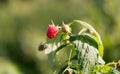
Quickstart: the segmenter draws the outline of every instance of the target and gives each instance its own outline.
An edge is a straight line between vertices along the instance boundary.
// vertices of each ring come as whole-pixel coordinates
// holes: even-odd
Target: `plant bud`
[[[93,36],[94,32],[90,30],[90,34],[92,34]]]
[[[62,27],[62,32],[67,33],[71,33],[71,29],[69,25],[63,24]]]
[[[73,74],[73,70],[69,68],[69,69],[66,70],[65,74]]]
[[[116,65],[117,69],[120,69],[120,60],[119,60]]]
[[[38,48],[39,51],[41,51],[45,50],[47,46],[46,45],[46,44],[41,42]]]

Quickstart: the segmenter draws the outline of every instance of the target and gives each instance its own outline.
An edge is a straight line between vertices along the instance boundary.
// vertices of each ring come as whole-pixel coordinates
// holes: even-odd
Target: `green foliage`
[[[97,32],[92,26],[85,22],[77,20],[76,20],[70,24],[76,24],[74,23],[80,24],[86,27],[88,30],[93,32],[95,34],[93,35],[87,34],[90,36],[93,38],[95,38],[93,39],[97,42],[98,46],[98,50],[100,54],[100,56],[104,57],[103,56],[104,51],[103,53],[104,49],[103,46],[100,35],[97,33]]]
[[[110,62],[112,63],[109,63],[105,65],[95,65],[93,73],[94,72],[96,74],[120,74],[120,73],[115,67],[116,63],[114,62]]]
[[[115,63],[110,63],[105,65],[105,63],[103,59],[102,60],[103,54],[103,45],[100,36],[94,28],[90,25],[82,21],[76,20],[69,24],[70,26],[75,24],[79,24],[83,25],[86,29],[82,29],[77,35],[60,32],[58,36],[53,39],[48,39],[47,42],[48,46],[46,50],[45,51],[48,56],[48,60],[51,66],[51,68],[53,72],[53,74],[66,74],[66,72],[74,74],[94,74],[116,74],[120,72],[114,67],[116,66],[112,66],[110,65],[115,65]]]
[[[78,61],[78,63],[80,67],[78,70],[82,70],[82,73],[87,74],[91,73],[94,67],[95,63],[96,63],[98,58],[97,59],[98,52],[96,48],[89,44],[90,42],[92,43],[90,44],[95,43],[90,41],[93,41],[88,38],[84,36],[78,36],[74,42],[72,43],[75,43],[76,47],[78,51],[76,52],[78,52],[77,57],[76,61],[77,59]]]
[[[44,52],[40,52],[37,50],[40,43],[41,42],[46,40],[45,33],[46,35],[46,28],[48,25],[51,19],[57,23],[57,24],[61,24],[62,19],[65,23],[69,23],[71,20],[75,19],[79,19],[83,20],[92,24],[100,34],[101,35],[105,50],[104,51],[104,55],[103,57],[106,62],[115,61],[119,60],[120,54],[120,40],[119,42],[120,36],[120,0],[0,0],[0,59],[4,59],[12,61],[10,62],[15,64],[20,71],[20,73],[27,74],[52,74],[48,64],[46,56]],[[9,71],[11,70],[7,70],[7,65],[4,66],[4,62],[0,62],[1,66],[0,64],[1,70],[5,67],[4,71]],[[73,32],[80,29],[78,25],[73,27]],[[2,73],[0,72],[0,74],[4,74]]]

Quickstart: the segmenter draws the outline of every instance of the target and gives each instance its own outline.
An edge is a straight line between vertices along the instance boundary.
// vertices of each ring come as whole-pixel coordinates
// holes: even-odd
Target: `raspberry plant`
[[[48,38],[47,39],[46,43],[41,43],[40,47],[39,45],[39,50],[41,50],[45,49],[45,52],[48,56],[48,60],[50,64],[53,74],[120,74],[119,70],[120,66],[120,61],[119,63],[113,62],[112,62],[105,64],[105,62],[102,57],[103,57],[103,52],[104,48],[102,43],[100,35],[98,33],[92,26],[85,22],[78,20],[74,20],[74,21],[68,24],[66,24],[62,23],[62,26],[57,26],[52,23],[52,25],[49,25],[48,30],[46,34]],[[73,34],[72,31],[71,26],[75,26],[73,25],[82,25],[83,27],[78,34]]]

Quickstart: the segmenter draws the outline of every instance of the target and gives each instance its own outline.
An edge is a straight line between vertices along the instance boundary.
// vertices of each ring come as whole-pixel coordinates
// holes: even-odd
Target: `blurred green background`
[[[51,72],[47,57],[44,53],[44,51],[40,52],[38,50],[39,43],[45,41],[46,39],[46,33],[47,27],[51,22],[51,20],[53,20],[55,24],[61,24],[61,21],[64,21],[66,23],[68,23],[75,19],[82,20],[88,23],[93,25],[95,29],[99,32],[102,38],[104,44],[105,50],[104,59],[106,63],[112,61],[117,61],[120,57],[120,0],[0,0],[0,74],[51,74]],[[75,25],[74,29],[79,29],[79,27]]]

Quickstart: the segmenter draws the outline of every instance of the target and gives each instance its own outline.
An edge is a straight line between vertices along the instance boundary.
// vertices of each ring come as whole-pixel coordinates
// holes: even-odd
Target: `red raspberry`
[[[47,32],[47,37],[51,39],[55,37],[56,37],[59,32],[58,27],[53,24],[54,25],[49,25]]]

